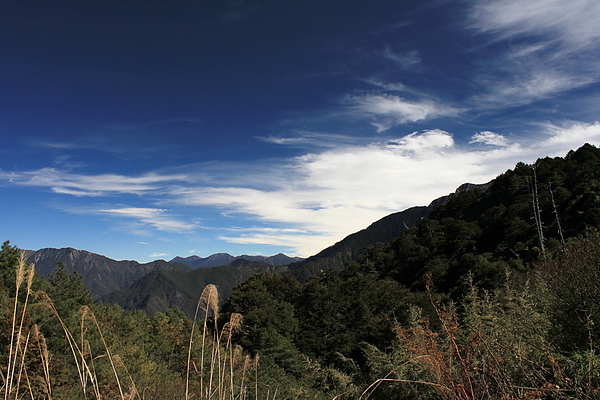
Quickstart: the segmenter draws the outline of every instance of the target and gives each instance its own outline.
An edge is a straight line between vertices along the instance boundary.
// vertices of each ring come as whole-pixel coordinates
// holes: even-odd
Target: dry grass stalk
[[[463,356],[457,339],[455,333],[459,327],[456,313],[448,309],[443,309],[439,303],[433,297],[431,287],[431,275],[427,279],[426,289],[430,297],[430,301],[433,306],[445,332],[451,348],[449,352],[449,360],[448,364],[450,367],[447,371],[448,380],[453,390],[459,392],[459,398],[471,399],[475,399],[475,393],[471,376],[472,370],[470,361],[468,355]],[[459,377],[457,377],[459,382],[457,385],[451,366],[454,364],[452,359],[455,355],[460,361]]]
[[[107,344],[101,328],[94,313],[90,310],[88,306],[83,306],[80,310],[82,317],[82,324],[88,315],[94,323],[96,327],[110,363],[117,385],[121,399],[124,400],[125,398],[122,386],[120,382],[119,376],[116,369],[115,360]]]
[[[258,353],[257,353],[254,358],[253,367],[254,365],[255,373],[255,399],[258,400],[258,371],[259,361],[259,357]]]
[[[220,374],[219,375],[219,386],[223,394],[226,391],[225,386],[225,379],[227,376],[225,372],[227,368],[227,362],[229,359],[229,369],[228,373],[229,381],[229,388],[232,400],[235,396],[234,373],[234,366],[235,362],[233,352],[233,346],[230,344],[234,333],[241,328],[243,320],[242,314],[236,313],[232,313],[229,321],[225,324],[219,337],[219,344],[224,342],[225,348],[225,356],[223,357],[222,366],[219,367]]]
[[[48,400],[52,400],[52,391],[50,369],[50,359],[48,351],[47,344],[45,338],[41,332],[39,332],[39,328],[37,324],[32,327],[32,334],[33,338],[36,342],[37,346],[40,356],[41,364],[44,377],[44,391],[46,394]]]
[[[209,377],[208,387],[205,386],[204,377],[204,363],[206,352],[206,336],[208,328],[208,318],[212,314],[215,324],[214,332],[215,334],[215,343],[217,339],[218,332],[216,324],[218,316],[219,295],[217,287],[212,284],[208,284],[204,289],[198,301],[193,319],[188,346],[188,350],[186,372],[186,378],[185,399],[188,400],[191,396],[189,388],[190,384],[190,373],[192,361],[191,357],[194,340],[195,330],[198,315],[202,310],[203,314],[203,321],[201,351],[200,364],[200,394],[201,398],[206,397],[210,397],[210,392],[214,375],[215,363],[219,353],[219,347],[216,342],[211,352],[211,367]],[[220,363],[217,363],[217,367],[220,367]]]
[[[133,379],[126,365],[118,354],[114,355],[115,364],[124,370],[130,380],[129,393],[125,395],[125,399],[131,400],[135,398],[142,398]]]
[[[18,390],[20,384],[21,374],[16,375],[15,377],[18,359],[18,354],[23,336],[24,325],[27,307],[34,275],[34,265],[28,266],[23,251],[19,256],[15,272],[16,276],[15,285],[15,294],[11,324],[11,331],[7,369],[6,381],[4,387],[4,399],[8,400],[13,392]],[[21,310],[20,316],[18,316],[20,290],[25,278],[27,278],[25,298]]]

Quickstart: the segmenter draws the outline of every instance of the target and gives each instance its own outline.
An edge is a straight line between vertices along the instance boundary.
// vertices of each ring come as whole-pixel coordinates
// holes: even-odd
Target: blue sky
[[[445,196],[464,182],[485,183],[521,161],[530,162],[541,156],[561,156],[587,142],[600,146],[600,3],[596,0],[502,0],[244,1],[145,1],[5,0],[0,15],[0,238],[21,248],[74,247],[115,258],[143,261],[195,254],[205,257],[216,252],[271,255],[281,252],[306,258],[386,215]]]

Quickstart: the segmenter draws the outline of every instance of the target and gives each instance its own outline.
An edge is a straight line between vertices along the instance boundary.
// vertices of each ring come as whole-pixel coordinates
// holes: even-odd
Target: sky
[[[117,260],[132,259],[140,262],[192,255],[206,257],[214,253],[311,256],[385,216],[451,193],[462,183],[486,183],[519,162],[532,163],[539,157],[562,156],[586,143],[600,145],[600,8],[599,0],[324,0],[180,0],[164,1],[102,0],[4,0],[0,6],[0,239],[24,249],[71,247],[98,253]]]

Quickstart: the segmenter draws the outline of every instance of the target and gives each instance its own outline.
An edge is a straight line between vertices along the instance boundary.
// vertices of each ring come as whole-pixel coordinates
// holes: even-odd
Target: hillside
[[[350,235],[338,243],[303,261],[286,265],[272,265],[262,261],[251,261],[246,256],[234,257],[224,253],[219,253],[204,259],[197,256],[192,256],[185,259],[179,257],[172,260],[187,261],[195,270],[191,272],[181,273],[172,273],[158,271],[143,277],[129,288],[110,293],[102,297],[101,301],[118,304],[129,310],[141,309],[148,313],[163,312],[173,307],[178,307],[189,316],[193,315],[198,298],[203,287],[211,282],[219,287],[222,300],[227,299],[235,287],[254,275],[260,273],[277,273],[288,274],[300,280],[305,280],[326,270],[333,269],[342,270],[350,262],[358,259],[366,247],[388,242],[398,237],[404,230],[415,226],[435,208],[454,195],[454,194],[435,200],[430,206],[416,207],[387,216],[356,233]],[[201,266],[208,262],[230,262],[231,264],[212,267]],[[475,185],[462,185],[456,193],[479,186]],[[281,257],[277,256],[269,257],[273,260]]]
[[[252,256],[244,255],[235,257],[225,253],[218,253],[205,258],[194,256],[184,258],[176,257],[168,262],[164,260],[157,260],[147,263],[140,263],[136,261],[117,261],[104,256],[83,250],[68,248],[55,249],[51,247],[35,251],[29,250],[25,252],[28,259],[35,264],[37,272],[44,277],[48,277],[57,267],[60,262],[65,266],[66,272],[71,273],[76,272],[82,276],[84,284],[96,300],[114,291],[126,289],[148,274],[158,271],[188,272],[195,268],[202,268],[227,265],[237,260],[256,261],[265,262],[264,271],[270,271],[269,266],[281,266],[301,259],[279,254],[272,256]],[[226,279],[218,281],[225,287],[232,286]],[[239,283],[237,275],[233,273],[231,282]],[[167,308],[161,308],[162,312]]]

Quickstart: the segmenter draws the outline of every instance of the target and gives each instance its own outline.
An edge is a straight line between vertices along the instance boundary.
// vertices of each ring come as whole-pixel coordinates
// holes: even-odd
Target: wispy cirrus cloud
[[[389,60],[403,69],[407,69],[415,67],[421,63],[422,59],[418,51],[414,50],[402,52],[394,52],[388,45],[384,50],[382,54],[384,58]]]
[[[30,148],[62,152],[61,157],[67,157],[67,153],[72,157],[79,156],[81,151],[87,151],[105,153],[118,158],[128,160],[139,158],[147,158],[159,152],[164,158],[168,149],[176,152],[176,148],[161,140],[162,135],[176,133],[183,136],[197,132],[202,121],[197,118],[189,118],[175,118],[123,123],[108,123],[87,128],[85,133],[66,140],[59,136],[53,138],[49,137],[41,137],[34,135],[18,140]]]
[[[595,45],[600,38],[600,30],[598,26],[598,20],[600,20],[600,3],[594,0],[573,0],[566,3],[561,0],[535,0],[524,2],[517,0],[483,0],[474,2],[470,15],[473,26],[482,31],[495,33],[504,38],[522,35],[543,34],[554,38],[569,46],[584,47],[590,45]]]
[[[580,74],[561,70],[531,61],[529,65],[525,63],[514,64],[507,67],[503,74],[508,70],[512,72],[511,76],[500,78],[493,75],[494,71],[480,75],[476,80],[482,89],[481,93],[475,96],[472,100],[478,108],[485,107],[515,107],[554,97],[570,90],[588,85],[594,82],[596,78],[592,75]]]
[[[258,139],[265,142],[279,145],[314,149],[319,148],[335,148],[343,146],[350,146],[368,143],[372,139],[363,137],[352,136],[341,134],[317,132],[302,130],[295,130],[285,135],[273,135],[266,137],[259,137]]]
[[[472,103],[487,107],[517,106],[559,96],[571,90],[584,87],[600,80],[600,26],[597,22],[600,18],[600,2],[593,0],[576,0],[567,4],[560,0],[534,0],[524,3],[517,0],[482,0],[473,2],[469,15],[469,26],[489,36],[496,55],[481,63],[481,69],[474,82],[480,87],[480,93],[474,96]],[[500,40],[510,44],[505,47],[499,46]]]

